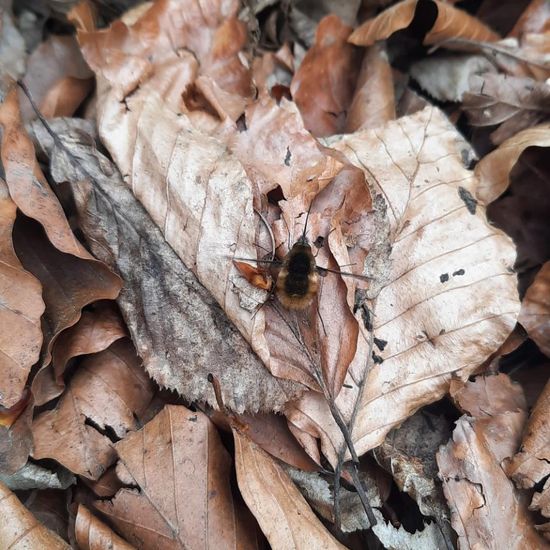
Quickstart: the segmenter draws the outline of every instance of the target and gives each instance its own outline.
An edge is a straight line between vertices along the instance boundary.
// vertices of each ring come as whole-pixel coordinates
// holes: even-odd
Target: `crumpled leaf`
[[[45,307],[42,297],[42,289],[39,281],[30,273],[24,269],[14,250],[12,242],[12,233],[15,220],[17,207],[9,195],[8,189],[3,179],[0,179],[0,275],[2,282],[0,296],[3,306],[0,310],[0,323],[3,328],[0,332],[0,343],[1,357],[0,370],[3,374],[0,383],[0,401],[3,406],[11,407],[17,402],[21,395],[32,365],[38,360],[42,341],[40,319]]]
[[[537,274],[533,283],[528,289],[522,302],[520,314],[518,320],[526,330],[530,338],[533,339],[541,351],[550,358],[550,262],[546,262]]]
[[[519,451],[506,465],[506,472],[516,483],[520,488],[531,488],[545,479],[550,473],[550,382],[548,382],[533,409],[524,432],[524,437]],[[534,493],[531,505],[529,506],[529,510],[538,510],[546,517],[550,517],[550,486],[547,480],[542,490]]]
[[[476,190],[476,198],[484,204],[488,204],[503,194],[510,182],[510,172],[525,149],[532,146],[545,147],[550,147],[550,124],[545,124],[524,130],[508,139],[496,149],[482,158],[475,168],[475,173],[480,182]]]
[[[458,421],[453,434],[453,440],[439,451],[437,458],[445,494],[451,510],[451,523],[459,538],[459,545],[464,547],[505,548],[515,549],[544,547],[543,541],[535,531],[523,498],[507,477],[503,468],[504,459],[513,455],[519,443],[526,416],[525,409],[517,407],[521,402],[525,406],[521,388],[511,383],[506,375],[502,374],[496,377],[479,377],[473,382],[467,382],[459,397],[466,406],[474,416],[463,415]]]
[[[346,25],[335,15],[328,15],[320,21],[316,31],[315,43],[307,52],[292,80],[290,88],[292,96],[303,118],[305,127],[315,136],[327,136],[340,133],[344,130],[348,110],[350,106],[357,78],[360,52],[346,41],[352,29]]]
[[[0,539],[5,548],[21,549],[26,548],[47,548],[53,550],[67,550],[71,547],[57,535],[36,520],[36,519],[19,500],[4,484],[0,482],[0,514],[3,518],[0,524]]]
[[[374,193],[385,196],[391,228],[387,244],[392,248],[385,276],[371,282],[368,295],[357,315],[361,320],[361,340],[369,339],[369,329],[374,329],[372,364],[367,368],[365,360],[351,367],[336,402],[347,418],[354,416],[353,440],[359,455],[379,445],[392,427],[401,423],[419,408],[444,396],[453,377],[464,380],[504,341],[515,325],[519,304],[513,267],[516,252],[510,239],[487,223],[484,210],[474,198],[478,181],[463,165],[472,153],[468,146],[438,109],[428,108],[410,117],[405,117],[376,130],[366,131],[333,140],[332,145],[340,150],[355,164],[363,169]],[[295,437],[320,437],[323,454],[334,464],[343,440],[321,395],[308,392],[287,414]]]
[[[92,550],[102,548],[108,548],[111,550],[132,550],[134,547],[119,536],[110,528],[104,523],[96,517],[83,505],[79,503],[75,523],[75,538],[81,550]]]
[[[245,502],[256,518],[264,534],[273,548],[285,548],[308,549],[313,547],[321,549],[344,548],[326,529],[311,509],[292,481],[277,462],[245,435],[234,428],[233,432],[235,443],[235,456],[238,485]]]
[[[71,116],[91,90],[93,85],[93,74],[84,61],[76,40],[73,36],[61,36],[51,35],[38,46],[29,57],[26,73],[23,80],[27,86],[35,103],[39,106],[41,113],[47,118],[52,118],[58,116]],[[24,120],[31,120],[36,116],[32,107],[24,95],[20,91],[21,107]]]
[[[370,47],[365,51],[352,101],[348,111],[345,130],[347,134],[360,130],[381,126],[387,122],[396,118],[394,90],[392,71],[385,48],[378,44]]]
[[[407,28],[415,18],[421,18],[425,22],[429,22],[429,29],[423,40],[424,45],[436,44],[450,38],[463,38],[489,42],[498,40],[499,36],[477,19],[463,11],[439,0],[404,0],[382,12],[374,18],[366,21],[351,34],[349,41],[354,44],[364,46],[369,46],[380,40],[384,40],[399,30]]]
[[[122,488],[111,501],[96,501],[96,506],[127,539],[138,548],[168,547],[173,548],[253,548],[252,537],[236,512],[230,486],[230,459],[213,425],[203,413],[190,411],[182,406],[167,406],[140,431],[129,435],[114,446],[120,459],[116,472],[128,487]],[[167,467],[158,468],[162,463]]]
[[[109,347],[115,341],[128,335],[126,328],[117,310],[108,302],[97,305],[93,311],[84,311],[79,321],[74,325],[60,334],[53,347],[52,356],[52,363],[38,372],[33,381],[33,393],[38,404],[42,404],[60,395],[65,387],[63,375],[69,361],[77,356],[100,352]]]
[[[83,360],[55,409],[40,414],[33,422],[34,450],[32,454],[35,459],[53,458],[73,472],[91,479],[97,479],[116,458],[112,443],[102,432],[110,428],[118,438],[124,437],[128,431],[137,429],[140,415],[144,412],[153,394],[153,386],[143,369],[131,343],[127,339],[116,342],[106,350],[90,356]]]
[[[95,254],[123,276],[125,285],[120,294],[119,303],[138,351],[148,372],[160,385],[177,391],[191,401],[205,399],[214,405],[215,397],[206,376],[211,372],[219,379],[226,406],[238,411],[280,410],[285,402],[301,393],[301,387],[288,381],[276,379],[267,371],[209,293],[176,255],[147,213],[123,182],[117,168],[98,151],[91,136],[73,122],[56,120],[52,125],[71,153],[93,178],[93,185],[82,181],[83,176],[59,149],[54,150],[52,160],[53,179],[57,181],[70,181],[73,190],[82,228]],[[52,140],[42,127],[35,125],[36,135],[48,154],[52,154]]]
[[[525,77],[512,77],[500,74],[485,74],[480,76],[473,75],[470,79],[469,88],[463,98],[463,108],[468,116],[470,124],[474,126],[503,125],[492,133],[492,141],[498,144],[522,130],[541,122],[550,116],[550,85]]]

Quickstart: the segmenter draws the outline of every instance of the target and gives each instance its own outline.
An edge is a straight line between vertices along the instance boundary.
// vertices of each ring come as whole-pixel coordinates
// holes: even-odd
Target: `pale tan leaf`
[[[4,484],[0,481],[0,515],[2,519],[0,523],[0,539],[2,548],[13,550],[45,549],[52,550],[69,550],[71,546],[53,532],[37,521],[32,514]]]
[[[0,298],[3,306],[0,310],[0,323],[3,328],[0,332],[0,370],[3,374],[0,383],[0,402],[7,407],[13,406],[20,398],[32,365],[38,360],[42,341],[42,333],[40,319],[45,307],[42,297],[42,288],[40,282],[30,273],[24,269],[13,248],[12,233],[16,215],[17,207],[9,195],[8,189],[4,181],[0,178]]]
[[[533,339],[541,351],[550,358],[550,262],[546,262],[539,271],[536,276],[534,281],[528,289],[523,299],[520,313],[518,320],[526,330],[530,338]]]
[[[55,409],[43,413],[36,418],[33,424],[34,445],[33,458],[53,458],[73,472],[91,479],[98,479],[116,457],[112,442],[100,432],[110,426],[121,439],[130,430],[138,429],[138,417],[147,407],[153,393],[152,383],[144,371],[131,343],[127,339],[116,342],[105,351],[89,356],[80,364],[79,368]]]
[[[256,518],[271,547],[278,549],[304,549],[317,548],[322,549],[345,548],[336,541],[315,515],[292,481],[276,461],[245,435],[234,429],[235,457],[239,488],[247,505]]]
[[[436,0],[421,2],[417,0],[403,0],[381,13],[376,17],[367,21],[354,31],[348,40],[355,45],[369,46],[380,40],[384,40],[399,30],[407,28],[412,22],[415,15],[430,20],[435,9],[436,17],[433,25],[424,38],[424,44],[428,45],[437,43],[450,38],[465,38],[483,41],[493,41],[498,40],[499,36],[485,25],[471,15],[444,2]]]
[[[374,191],[385,198],[391,229],[388,243],[392,248],[385,278],[371,281],[369,299],[364,303],[361,340],[369,339],[369,326],[374,327],[373,365],[366,369],[366,358],[351,367],[336,403],[347,417],[354,413],[353,439],[359,455],[379,445],[392,427],[399,424],[423,405],[438,400],[447,393],[452,378],[466,379],[482,362],[502,344],[515,325],[519,304],[514,271],[515,250],[510,239],[487,222],[484,209],[474,198],[478,181],[462,162],[472,154],[467,144],[438,110],[428,108],[410,117],[404,117],[379,129],[343,137],[332,144],[363,170]],[[308,392],[287,415],[295,429],[320,438],[323,452],[334,464],[342,439],[321,396]]]
[[[510,182],[510,172],[526,148],[533,146],[550,147],[550,124],[545,124],[527,129],[520,132],[507,140],[496,149],[482,158],[475,168],[475,174],[480,179],[475,195],[482,203],[488,204],[500,196],[507,188]]]
[[[512,383],[506,375],[502,374],[497,377],[479,377],[473,382],[467,382],[462,392],[461,399],[473,405],[473,417],[465,415],[459,419],[450,442],[439,450],[437,458],[444,491],[451,510],[451,523],[458,535],[460,547],[496,549],[505,548],[513,550],[527,548],[546,548],[543,541],[534,528],[524,497],[507,477],[503,466],[505,459],[513,455],[519,443],[526,418],[526,412],[521,403],[521,389]],[[498,396],[496,406],[491,396],[494,391]]]
[[[112,550],[132,550],[134,547],[115,533],[105,524],[96,517],[92,515],[88,509],[83,505],[79,503],[75,523],[75,534],[76,540],[81,550],[99,550],[105,548]]]
[[[254,548],[253,540],[234,504],[230,486],[230,471],[231,461],[213,425],[205,415],[199,412],[194,413],[182,406],[167,406],[139,432],[129,435],[115,446],[120,460],[116,472],[127,485],[131,484],[136,489],[122,488],[111,501],[97,501],[96,506],[132,544],[139,548],[201,549],[206,548]]]

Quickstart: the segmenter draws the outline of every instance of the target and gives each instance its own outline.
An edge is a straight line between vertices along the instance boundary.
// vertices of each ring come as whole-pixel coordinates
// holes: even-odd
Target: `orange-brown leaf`
[[[79,503],[75,523],[75,538],[81,550],[97,550],[107,548],[110,550],[132,550],[134,547],[119,536],[109,527],[94,515],[83,505]]]
[[[234,260],[233,263],[249,283],[258,288],[269,291],[273,285],[273,281],[265,271],[266,270],[238,260]]]

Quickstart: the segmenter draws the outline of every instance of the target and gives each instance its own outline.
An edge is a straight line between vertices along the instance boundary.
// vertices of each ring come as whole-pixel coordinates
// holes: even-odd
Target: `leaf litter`
[[[241,11],[236,1],[199,3],[160,1],[137,8],[97,30],[90,5],[82,3],[70,12],[78,41],[53,35],[31,55],[23,94],[4,78],[0,117],[5,184],[2,201],[2,259],[8,285],[1,287],[4,319],[11,324],[0,343],[7,354],[0,465],[9,487],[40,487],[40,497],[24,500],[38,518],[73,544],[147,547],[259,546],[264,535],[273,547],[369,547],[400,548],[469,546],[542,548],[549,530],[548,463],[544,460],[548,388],[535,390],[532,379],[547,380],[542,370],[523,372],[535,360],[544,367],[545,264],[544,193],[548,131],[545,102],[547,36],[538,0],[494,28],[485,6],[461,9],[439,1],[402,1],[340,11],[328,4],[316,12],[300,2],[285,12],[276,2]],[[279,263],[302,234],[310,241],[320,272],[320,289],[308,311],[290,312],[269,291],[278,271],[259,261],[274,255]],[[56,462],[74,473],[71,528],[60,498],[44,489],[43,471],[53,474]],[[41,116],[24,98],[29,90],[47,116],[80,114],[86,117],[35,121],[25,129],[21,120]],[[529,417],[522,389],[498,369],[521,381],[535,404]],[[50,47],[60,55],[47,57],[52,70],[38,61]],[[219,435],[209,416],[222,431],[231,426],[235,441]],[[86,101],[92,73],[97,84],[92,102]],[[497,532],[503,505],[507,511],[506,527]],[[438,109],[410,78],[440,102]],[[25,523],[29,517],[17,506],[12,513]],[[52,513],[42,513],[41,502],[52,500]],[[2,513],[14,506],[13,498],[5,497]]]

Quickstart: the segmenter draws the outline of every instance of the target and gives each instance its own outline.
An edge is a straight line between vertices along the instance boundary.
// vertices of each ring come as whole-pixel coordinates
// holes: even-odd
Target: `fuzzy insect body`
[[[312,253],[311,248],[306,238],[302,236],[293,246],[283,261],[281,269],[277,278],[276,287],[276,294],[283,307],[290,310],[302,310],[307,308],[313,301],[319,289],[319,277],[314,257]]]

